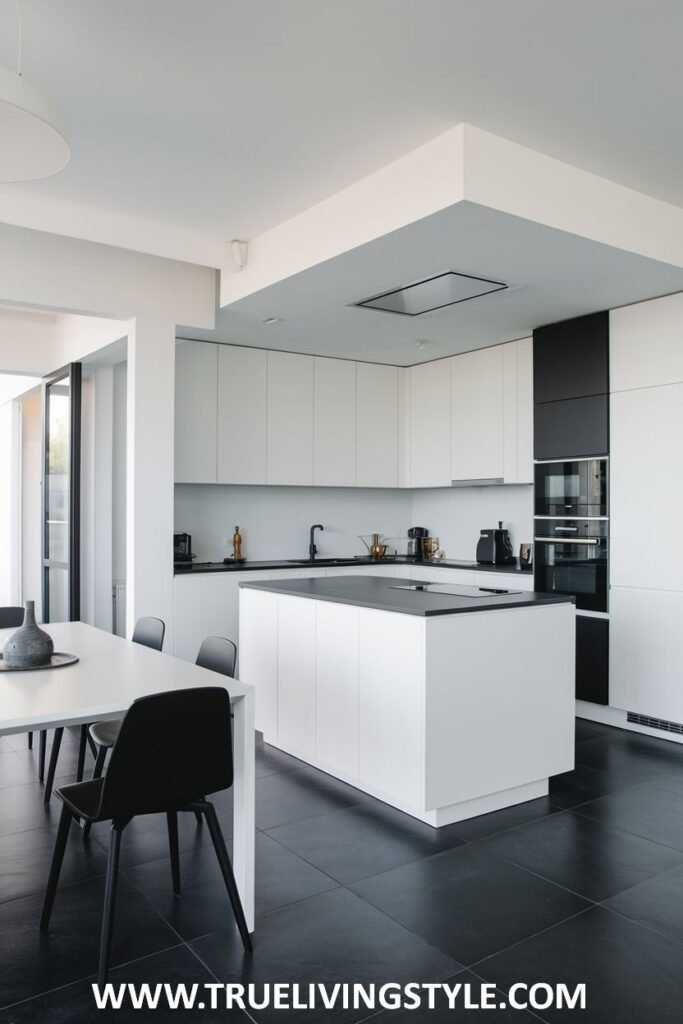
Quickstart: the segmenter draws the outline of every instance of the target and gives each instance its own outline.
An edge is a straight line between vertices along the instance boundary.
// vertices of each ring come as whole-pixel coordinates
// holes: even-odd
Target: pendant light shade
[[[0,67],[0,183],[33,181],[51,176],[62,170],[71,158],[65,116],[38,87],[11,70]]]

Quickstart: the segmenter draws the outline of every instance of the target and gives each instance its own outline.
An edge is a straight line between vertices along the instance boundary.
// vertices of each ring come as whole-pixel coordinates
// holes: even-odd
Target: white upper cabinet
[[[325,486],[354,486],[356,482],[356,362],[325,358],[314,358],[314,484]]]
[[[504,480],[504,453],[503,449],[504,427],[504,346],[495,346],[465,353],[450,360],[451,399],[451,479],[455,481]]]
[[[272,484],[295,485],[313,485],[313,445],[314,357],[283,352],[268,351],[267,424],[267,483]]]
[[[683,292],[610,311],[610,391],[620,391],[683,382]]]
[[[408,485],[414,488],[450,486],[451,480],[451,407],[449,364],[445,359],[410,367],[408,416],[409,420],[409,472]]]
[[[356,484],[360,487],[395,487],[399,486],[398,469],[398,371],[397,367],[366,363],[357,363],[356,417]]]
[[[217,479],[219,483],[252,484],[266,484],[267,364],[268,352],[259,349],[218,345],[218,428]]]
[[[217,435],[217,345],[212,343],[182,341],[176,344],[175,405],[175,478],[176,482],[199,483],[216,483]]]

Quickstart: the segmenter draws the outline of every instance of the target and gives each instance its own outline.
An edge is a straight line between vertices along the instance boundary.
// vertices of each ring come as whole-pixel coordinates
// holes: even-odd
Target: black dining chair
[[[105,777],[59,787],[56,791],[63,804],[40,923],[41,932],[48,929],[71,822],[79,818],[91,823],[111,821],[98,973],[99,985],[105,984],[109,968],[121,842],[125,828],[135,816],[163,813],[167,815],[173,893],[180,897],[180,869],[177,813],[194,812],[205,817],[244,949],[251,954],[252,944],[225,842],[213,804],[205,796],[232,788],[233,766],[229,692],[223,687],[202,687],[161,693],[137,699],[124,717]]]
[[[230,640],[220,637],[208,637],[202,642],[196,659],[195,664],[229,677],[234,677],[237,652],[236,645]],[[121,724],[121,719],[95,723],[90,726],[90,736],[99,749],[92,778],[100,777],[103,772],[107,751],[112,748],[117,738]]]
[[[137,621],[131,641],[159,651],[162,649],[165,632],[165,623],[160,619],[152,617],[143,617]],[[86,747],[89,743],[97,762],[100,753],[96,745],[97,741],[92,735],[92,727],[85,724],[80,727],[79,751],[76,777],[78,782],[83,779]],[[57,728],[54,735],[43,802],[48,803],[51,796],[63,734],[63,728]],[[120,720],[95,724],[110,727],[120,727]]]
[[[24,608],[20,606],[2,606],[0,609],[0,628],[16,628],[22,625],[24,620]],[[45,766],[47,735],[47,730],[40,730],[39,739],[39,780],[43,783]],[[29,749],[33,749],[33,733],[31,730],[27,735]]]

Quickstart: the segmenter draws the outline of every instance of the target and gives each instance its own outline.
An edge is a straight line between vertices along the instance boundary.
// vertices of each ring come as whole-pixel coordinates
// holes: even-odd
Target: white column
[[[164,650],[173,651],[173,563],[172,546],[174,491],[174,413],[175,327],[173,321],[146,317],[139,317],[130,323],[128,343],[127,468],[127,636],[131,635],[135,622],[140,616],[149,615],[163,619],[167,628]]]

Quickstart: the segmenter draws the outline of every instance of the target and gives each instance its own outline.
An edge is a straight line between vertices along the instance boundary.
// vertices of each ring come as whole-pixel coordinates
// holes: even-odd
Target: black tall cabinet
[[[537,328],[533,333],[534,383],[534,456],[536,460],[567,460],[609,455],[609,312],[601,312]],[[608,704],[608,657],[609,623],[607,619],[577,614],[576,658],[576,699],[604,705]]]

